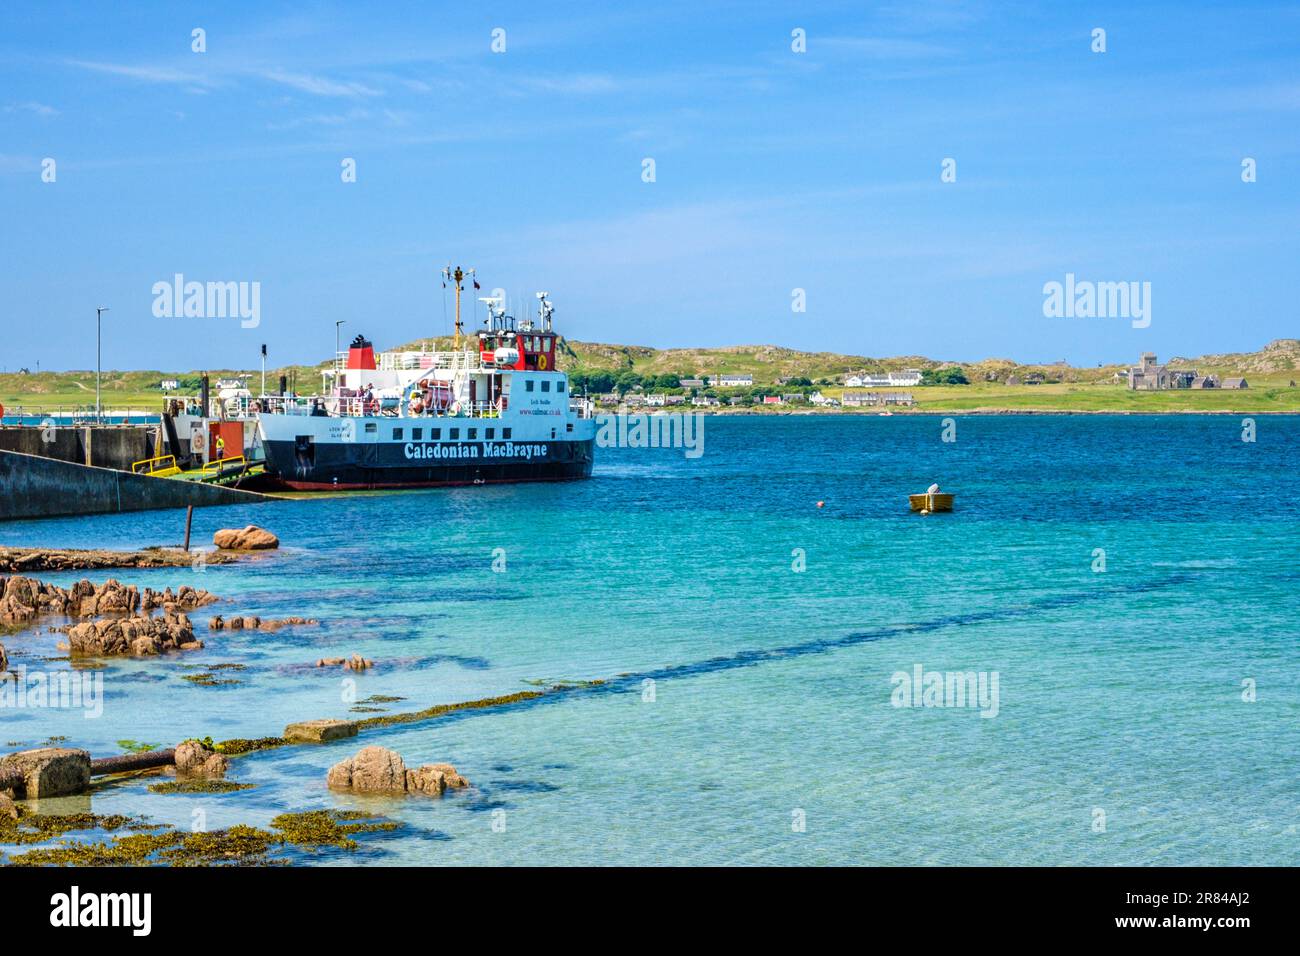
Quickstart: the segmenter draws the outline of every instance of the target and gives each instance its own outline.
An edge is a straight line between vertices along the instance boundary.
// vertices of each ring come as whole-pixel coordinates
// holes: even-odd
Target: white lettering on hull
[[[471,445],[454,445],[407,442],[404,447],[405,458],[409,460],[440,460],[490,458],[521,458],[525,460],[548,457],[549,450],[547,445],[509,442],[489,442]]]

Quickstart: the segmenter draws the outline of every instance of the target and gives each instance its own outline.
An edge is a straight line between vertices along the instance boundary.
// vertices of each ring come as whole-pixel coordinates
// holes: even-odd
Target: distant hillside
[[[773,385],[778,378],[807,378],[821,385],[835,383],[850,373],[894,371],[908,368],[931,369],[959,366],[972,384],[1112,384],[1119,380],[1116,375],[1139,357],[1135,354],[1118,364],[1087,368],[1064,364],[1026,364],[1003,358],[958,362],[915,356],[881,358],[825,352],[810,352],[770,345],[659,349],[644,346],[581,342],[560,339],[560,368],[572,372],[614,372],[627,369],[641,376],[751,374],[756,385]],[[1257,352],[1217,354],[1167,359],[1169,364],[1224,376],[1241,374],[1255,384],[1287,385],[1291,379],[1300,379],[1300,338],[1276,339]],[[45,372],[0,372],[0,403],[13,407],[23,404],[68,408],[94,405],[94,371]],[[194,390],[200,371],[104,371],[103,392],[117,403],[150,408],[161,400],[160,382],[164,379],[180,379],[184,391]],[[267,369],[268,385],[273,388],[280,374],[288,374],[301,392],[315,391],[320,385],[319,371],[325,364]],[[403,344],[399,349],[451,348],[451,338],[431,338]],[[211,370],[212,379],[248,373],[257,387],[258,371]]]
[[[1213,373],[1226,373],[1248,376],[1253,375],[1275,375],[1300,369],[1300,339],[1278,339],[1268,344],[1260,351],[1249,353],[1231,353],[1207,355],[1196,358],[1172,358],[1168,364],[1184,367],[1193,367]]]
[[[1064,382],[1109,381],[1122,365],[1099,368],[1073,368],[1063,364],[1048,365],[1020,364],[1008,359],[988,359],[972,362],[959,362],[916,356],[901,356],[881,358],[825,352],[808,352],[772,345],[743,345],[714,348],[687,348],[657,349],[645,346],[581,342],[560,337],[559,367],[570,372],[584,372],[629,370],[643,376],[673,374],[683,377],[724,374],[751,374],[756,384],[772,384],[779,378],[804,377],[814,380],[836,380],[852,373],[898,371],[909,368],[932,369],[960,366],[972,381],[1002,381],[1011,376],[1040,372],[1046,380]],[[451,348],[451,338],[416,340],[398,349],[415,349],[428,347]]]

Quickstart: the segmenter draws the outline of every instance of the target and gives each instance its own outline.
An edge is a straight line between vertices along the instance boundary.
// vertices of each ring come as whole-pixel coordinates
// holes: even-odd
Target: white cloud
[[[83,69],[155,83],[184,85],[198,89],[211,85],[211,81],[204,75],[164,67],[148,66],[139,66],[79,60],[69,60],[69,64]]]
[[[21,111],[29,112],[42,117],[51,117],[59,115],[59,110],[45,104],[34,101],[7,105],[3,111],[7,113],[13,113]]]
[[[270,70],[259,74],[263,79],[283,84],[303,92],[324,96],[349,97],[355,98],[376,96],[380,95],[380,91],[356,82],[341,82],[310,74],[288,72],[281,70]]]

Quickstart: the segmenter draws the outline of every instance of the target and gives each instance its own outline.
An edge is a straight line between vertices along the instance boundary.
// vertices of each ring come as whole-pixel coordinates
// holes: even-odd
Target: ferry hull
[[[294,441],[264,441],[267,472],[277,484],[295,490],[316,491],[388,489],[570,480],[588,478],[592,471],[594,439],[528,443],[531,455],[502,454],[501,443],[441,443],[433,455],[432,447],[395,444],[314,444],[309,455]]]

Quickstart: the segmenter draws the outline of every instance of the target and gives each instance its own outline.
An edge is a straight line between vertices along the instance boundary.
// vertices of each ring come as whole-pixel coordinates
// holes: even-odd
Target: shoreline
[[[1167,409],[1155,410],[1051,409],[1018,409],[996,408],[952,409],[891,408],[888,416],[872,409],[806,409],[784,408],[708,409],[689,406],[672,406],[671,410],[725,417],[762,416],[858,416],[881,417],[932,415],[1028,416],[1032,415],[1143,416],[1212,415],[1300,415],[1300,410]],[[643,407],[635,411],[629,410],[624,414],[661,414],[671,409],[658,406],[651,410]],[[598,410],[595,415],[620,414],[615,410]]]

